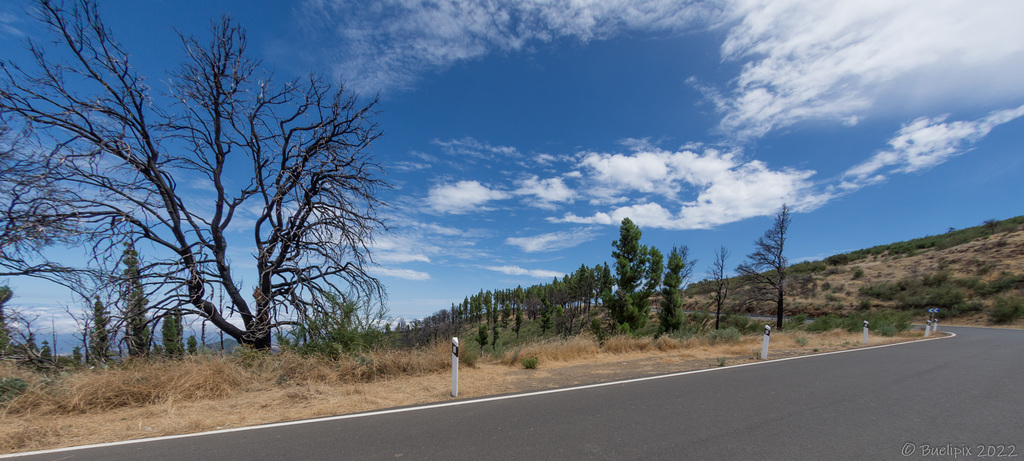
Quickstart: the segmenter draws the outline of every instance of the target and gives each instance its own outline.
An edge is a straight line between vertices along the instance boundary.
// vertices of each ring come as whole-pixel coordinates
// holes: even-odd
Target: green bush
[[[1013,289],[1020,288],[1024,288],[1024,274],[1017,275],[1004,271],[999,278],[975,290],[980,295],[985,296],[989,296],[1001,293]]]
[[[472,347],[459,347],[459,361],[471,367],[475,367],[480,355],[479,349]]]
[[[826,263],[826,261],[807,261],[795,264],[789,267],[786,271],[791,275],[799,275],[823,272],[827,268]]]
[[[724,315],[720,322],[720,327],[726,329],[731,327],[738,331],[741,335],[758,333],[763,330],[763,325],[758,322],[752,321],[749,317],[741,315],[731,315],[727,317]]]
[[[277,338],[282,348],[292,350],[302,355],[316,355],[335,358],[346,354],[355,355],[385,345],[388,339],[386,330],[379,326],[386,323],[387,310],[384,306],[351,294],[338,294],[328,293],[323,295],[323,307],[319,309],[310,309],[299,316],[297,326],[279,334]]]
[[[804,328],[810,332],[821,332],[843,327],[842,326],[842,319],[835,315],[831,314],[823,316],[815,318],[813,322],[805,325]]]
[[[882,336],[889,337],[893,336],[898,333],[897,329],[891,324],[885,324],[880,327],[876,330],[877,334]]]
[[[729,327],[724,329],[714,330],[710,332],[706,336],[710,342],[714,343],[719,342],[739,342],[741,335],[739,330],[734,327]]]
[[[1005,296],[996,299],[989,311],[990,319],[995,323],[1003,324],[1012,322],[1022,315],[1024,315],[1024,299],[1019,296]]]
[[[534,356],[535,357],[522,358],[521,362],[525,369],[536,369],[539,361],[538,357]]]
[[[880,310],[855,314],[847,317],[840,317],[832,314],[816,318],[813,323],[807,324],[806,331],[819,332],[835,329],[845,329],[850,332],[860,332],[863,328],[863,321],[867,320],[871,330],[876,331],[889,327],[894,334],[908,329],[912,320],[912,315],[908,312],[893,310]]]
[[[839,254],[827,257],[824,261],[827,264],[833,266],[837,266],[846,264],[850,262],[852,258],[850,254]]]
[[[885,301],[890,301],[895,300],[904,289],[899,283],[882,282],[878,284],[863,286],[859,290],[862,295]]]
[[[789,330],[796,329],[802,329],[809,317],[807,314],[799,314],[784,320],[784,328]]]
[[[22,394],[28,389],[28,383],[22,379],[14,377],[11,377],[0,380],[0,403],[9,401]]]

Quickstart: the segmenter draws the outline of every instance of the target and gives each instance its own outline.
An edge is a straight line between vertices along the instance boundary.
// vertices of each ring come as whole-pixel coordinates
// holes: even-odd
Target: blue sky
[[[210,21],[228,13],[249,31],[250,49],[283,79],[314,72],[343,81],[362,96],[381,95],[379,122],[386,135],[372,148],[395,188],[384,195],[391,234],[379,236],[375,245],[376,273],[388,288],[391,315],[409,319],[425,316],[482,289],[499,289],[547,282],[579,267],[608,261],[620,220],[628,216],[643,229],[643,242],[667,252],[674,245],[689,245],[699,280],[721,244],[731,251],[730,267],[739,264],[784,202],[795,210],[786,253],[791,261],[810,259],[1024,214],[1024,78],[1024,1],[733,1],[688,3],[672,1],[340,1],[117,1],[101,1],[99,12],[151,81],[159,83],[183,56],[176,32],[206,38]],[[0,40],[5,58],[18,59],[19,40],[41,32],[20,13],[23,1],[0,5]],[[13,302],[41,314],[75,301],[36,281],[7,280],[19,296]]]

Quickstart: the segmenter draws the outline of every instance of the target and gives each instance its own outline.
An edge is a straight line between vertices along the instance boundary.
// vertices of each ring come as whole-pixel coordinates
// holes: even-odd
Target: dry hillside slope
[[[952,246],[940,236],[932,237],[834,256],[822,261],[806,262],[791,266],[786,316],[804,314],[815,316],[831,313],[843,314],[874,308],[892,308],[923,313],[930,307],[940,307],[942,317],[984,317],[1000,298],[1024,299],[1024,225],[1020,217],[1000,222],[999,230],[984,232],[982,227],[963,230],[967,236],[980,233],[985,235]],[[728,304],[729,312],[773,314],[774,304],[760,300],[752,287],[744,286],[734,291]],[[699,285],[688,290],[688,308],[702,310],[708,307],[707,297]],[[919,249],[914,246],[934,245],[930,248]],[[740,285],[738,278],[733,284]]]

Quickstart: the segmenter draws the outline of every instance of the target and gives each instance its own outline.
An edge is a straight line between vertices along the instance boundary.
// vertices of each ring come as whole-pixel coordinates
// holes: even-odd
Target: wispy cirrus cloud
[[[460,139],[454,139],[446,141],[434,140],[433,144],[441,146],[443,151],[449,155],[473,157],[484,160],[491,160],[497,157],[517,158],[522,156],[516,148],[508,146],[495,146],[483,141],[478,140],[472,137],[465,137]]]
[[[719,5],[655,0],[547,1],[401,0],[384,0],[368,3],[351,0],[307,0],[295,11],[307,33],[315,37],[316,42],[332,44],[331,48],[318,50],[334,63],[334,73],[349,77],[349,82],[361,92],[392,91],[411,87],[423,74],[446,69],[454,63],[479,57],[494,52],[518,51],[560,38],[570,38],[583,42],[610,37],[632,30],[676,32],[689,29],[695,24],[704,24],[721,13]]]
[[[505,240],[506,244],[520,247],[523,251],[528,253],[554,251],[574,247],[594,239],[597,233],[591,228],[577,228],[572,230],[552,233],[548,233],[527,237],[510,237]]]
[[[419,281],[431,280],[430,274],[425,272],[408,269],[383,267],[374,267],[369,269],[370,273],[376,276],[392,277],[406,280]]]
[[[517,266],[504,265],[506,266],[486,266],[484,269],[501,273],[508,275],[519,276],[526,276],[534,278],[542,278],[546,279],[565,276],[565,272],[535,269],[527,269]]]
[[[849,169],[844,175],[843,189],[859,188],[867,183],[883,180],[886,174],[895,173],[908,173],[930,168],[965,152],[968,145],[987,135],[997,126],[1024,116],[1024,105],[1016,108],[996,111],[983,118],[972,121],[945,121],[949,116],[944,116],[932,118],[922,117],[902,127],[893,138],[888,141],[890,148],[879,152],[867,160]]]
[[[1024,96],[1024,82],[1018,77],[1024,70],[1024,31],[1018,18],[1024,17],[1024,3],[1013,0],[982,2],[905,2],[845,0],[823,2],[792,0],[735,0],[728,3],[727,37],[720,49],[724,59],[743,63],[741,72],[726,91],[706,87],[722,114],[721,128],[742,137],[755,137],[802,121],[824,119],[853,124],[880,105],[883,94],[887,103],[941,100],[956,104],[965,104],[957,95],[972,94],[971,100],[988,99],[992,102]]]
[[[20,30],[17,26],[23,22],[21,18],[22,15],[6,10],[0,10],[0,32],[16,37],[25,37],[25,33]]]

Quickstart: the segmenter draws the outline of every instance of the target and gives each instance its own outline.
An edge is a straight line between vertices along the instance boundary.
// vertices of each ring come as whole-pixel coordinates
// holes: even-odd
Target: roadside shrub
[[[996,299],[989,311],[989,315],[992,322],[1000,324],[1011,323],[1019,317],[1024,314],[1024,299],[1019,296],[1005,296]]]
[[[879,331],[884,328],[889,327],[895,333],[908,329],[912,320],[912,313],[894,310],[880,310],[855,314],[847,317],[840,317],[832,314],[816,318],[813,323],[807,325],[807,331],[820,332],[836,329],[844,329],[850,332],[860,332],[863,327],[863,321],[867,320],[872,331]]]
[[[828,315],[816,317],[813,322],[804,326],[805,329],[810,332],[821,332],[843,327],[843,323],[841,319],[835,315],[830,314]]]
[[[868,320],[872,330],[880,330],[886,326],[890,326],[897,332],[905,331],[909,328],[914,316],[909,312],[887,309],[885,310],[872,311],[862,315],[856,316],[856,331],[863,327],[862,320]]]
[[[879,327],[876,331],[876,333],[882,336],[889,337],[893,336],[898,333],[897,329],[891,324],[886,324]]]
[[[525,369],[536,369],[538,365],[539,359],[535,357],[522,358],[521,362]]]
[[[741,315],[731,315],[727,317],[724,317],[720,323],[720,328],[733,328],[743,335],[757,333],[761,331],[764,327],[758,322],[752,321],[749,317]]]
[[[739,331],[734,327],[727,327],[729,328],[708,332],[707,337],[708,341],[713,344],[717,342],[739,342],[741,336]]]
[[[479,358],[480,354],[478,349],[474,347],[460,347],[459,354],[459,361],[471,367],[475,367]]]
[[[789,330],[796,329],[802,329],[809,317],[807,314],[799,314],[784,320],[784,328]]]
[[[0,380],[0,403],[6,402],[24,393],[29,387],[27,382],[20,378],[14,377],[11,377]]]

